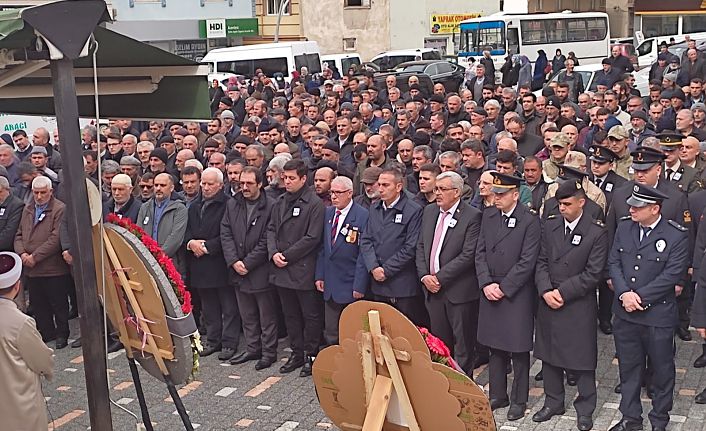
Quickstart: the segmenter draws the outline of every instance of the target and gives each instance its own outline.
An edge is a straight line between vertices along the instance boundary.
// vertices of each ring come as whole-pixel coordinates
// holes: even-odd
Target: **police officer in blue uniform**
[[[675,377],[674,350],[673,338],[678,317],[675,287],[688,267],[690,259],[687,229],[662,215],[662,204],[668,195],[650,186],[636,183],[628,200],[630,219],[621,222],[617,227],[608,263],[608,270],[615,293],[613,308],[614,316],[614,337],[619,360],[620,379],[622,387],[620,410],[624,417],[608,431],[631,431],[642,430],[642,409],[640,397],[642,371],[647,357],[651,363],[653,391],[652,410],[648,415],[653,430],[665,430],[669,420],[669,412],[672,408]]]

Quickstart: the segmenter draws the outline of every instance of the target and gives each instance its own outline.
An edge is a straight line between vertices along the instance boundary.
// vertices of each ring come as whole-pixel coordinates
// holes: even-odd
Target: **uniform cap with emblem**
[[[494,177],[493,181],[492,192],[502,194],[520,187],[523,180],[521,178],[496,172],[491,173]]]
[[[675,132],[668,130],[666,130],[656,135],[656,136],[660,141],[660,146],[663,151],[673,151],[677,150],[682,143],[683,136]]]
[[[584,177],[588,176],[587,173],[575,167],[565,164],[558,166],[558,175],[556,179],[557,183],[561,184],[567,181],[572,182],[570,181],[574,180],[582,181]]]
[[[0,289],[7,289],[13,287],[18,281],[22,272],[22,263],[20,257],[16,254],[12,252],[0,252]]]
[[[647,170],[657,164],[661,164],[666,157],[661,151],[648,147],[641,146],[634,151],[630,153],[633,158],[632,168],[635,170]]]
[[[567,180],[562,183],[558,188],[555,194],[556,199],[559,200],[566,199],[571,197],[576,196],[583,192],[583,187],[579,180]]]
[[[601,146],[597,145],[592,145],[589,149],[590,156],[590,160],[605,163],[611,163],[618,159],[618,155],[606,147]]]
[[[626,201],[627,204],[633,207],[643,207],[655,204],[661,204],[664,200],[669,198],[668,196],[655,188],[643,184],[635,183],[633,186],[633,190],[631,196]]]

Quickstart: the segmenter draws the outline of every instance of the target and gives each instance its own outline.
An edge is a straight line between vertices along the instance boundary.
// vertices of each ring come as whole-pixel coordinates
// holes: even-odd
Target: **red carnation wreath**
[[[418,327],[419,330],[429,350],[432,361],[445,365],[457,371],[462,372],[463,371],[452,357],[450,350],[446,344],[442,340],[430,333],[429,329],[422,327]]]

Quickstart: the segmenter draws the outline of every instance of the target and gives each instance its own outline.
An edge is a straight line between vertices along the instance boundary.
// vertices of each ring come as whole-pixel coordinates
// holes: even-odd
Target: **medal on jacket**
[[[351,227],[351,228],[348,232],[346,238],[346,242],[349,243],[354,244],[357,242],[358,236],[358,228],[356,227]]]
[[[662,252],[665,250],[667,244],[665,240],[661,239],[657,241],[655,245],[657,251],[661,253]]]
[[[571,242],[572,245],[579,245],[582,239],[582,236],[580,235],[574,235]]]
[[[512,218],[509,218],[507,224],[508,228],[514,228],[516,225],[516,219],[514,217],[510,217]]]
[[[292,216],[295,217],[299,216],[300,214],[300,208],[298,207],[294,207],[296,208],[293,208]]]

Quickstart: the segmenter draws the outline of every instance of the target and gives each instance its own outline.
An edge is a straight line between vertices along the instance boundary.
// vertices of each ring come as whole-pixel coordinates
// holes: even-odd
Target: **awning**
[[[98,26],[93,34],[96,42],[89,45],[90,54],[97,47],[96,56],[100,117],[105,118],[204,120],[210,117],[207,75],[208,67]],[[0,112],[9,114],[54,115],[54,107],[51,76],[49,65],[50,52],[43,39],[39,39],[34,30],[22,17],[22,9],[0,11]],[[75,60],[75,73],[80,117],[95,117],[95,109],[93,73],[93,55]]]

